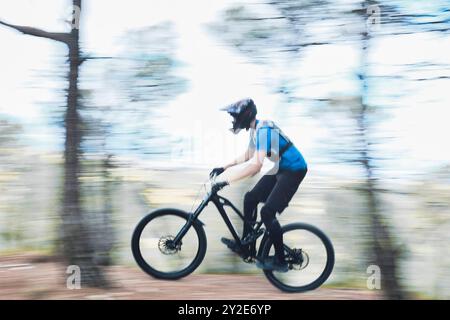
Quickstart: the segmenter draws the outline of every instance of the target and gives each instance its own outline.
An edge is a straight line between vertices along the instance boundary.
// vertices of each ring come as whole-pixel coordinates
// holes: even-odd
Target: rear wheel
[[[294,223],[282,227],[286,259],[289,265],[289,271],[286,273],[265,270],[264,272],[269,281],[279,289],[286,292],[302,292],[315,289],[324,283],[330,275],[334,266],[334,250],[331,242],[325,234],[320,230],[312,225],[301,223]],[[270,238],[266,238],[267,240],[263,245],[262,257],[274,256],[274,248]]]
[[[132,253],[138,265],[148,274],[154,277],[162,279],[176,279],[187,276],[195,270],[200,264],[205,256],[207,244],[205,233],[200,221],[195,221],[180,242],[175,244],[173,241],[178,232],[185,226],[191,216],[186,212],[174,209],[161,209],[149,214],[142,219],[136,227],[133,233],[132,240]]]

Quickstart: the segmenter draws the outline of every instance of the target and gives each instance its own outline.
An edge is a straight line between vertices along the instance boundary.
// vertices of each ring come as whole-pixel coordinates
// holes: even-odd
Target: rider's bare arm
[[[255,149],[251,148],[248,148],[244,154],[238,157],[234,160],[228,164],[224,166],[224,168],[225,170],[236,165],[238,165],[248,161],[249,160],[253,157],[255,153]]]
[[[263,150],[256,152],[253,149],[253,155],[252,161],[248,165],[241,169],[237,171],[232,173],[227,180],[229,184],[230,183],[249,177],[253,176],[260,172],[261,168],[262,168],[264,159],[266,156],[266,151]]]

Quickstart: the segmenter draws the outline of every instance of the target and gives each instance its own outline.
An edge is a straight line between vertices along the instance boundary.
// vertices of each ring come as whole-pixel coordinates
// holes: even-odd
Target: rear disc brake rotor
[[[293,258],[290,264],[291,264],[293,270],[302,270],[306,268],[309,264],[310,258],[309,260],[309,256],[304,250],[300,249],[293,249],[294,253],[293,254]]]

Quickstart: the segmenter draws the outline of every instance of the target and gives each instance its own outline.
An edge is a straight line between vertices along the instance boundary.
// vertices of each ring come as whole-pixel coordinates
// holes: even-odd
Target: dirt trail
[[[57,262],[44,260],[40,257],[26,256],[11,256],[7,257],[0,257],[0,299],[165,299],[296,299],[380,299],[379,293],[355,289],[339,289],[321,288],[311,292],[298,294],[284,294],[270,284],[263,275],[194,274],[178,281],[164,281],[153,279],[142,272],[136,267],[113,266],[108,269],[109,277],[113,280],[114,286],[109,289],[100,289],[84,288],[71,290],[66,288],[65,268]]]

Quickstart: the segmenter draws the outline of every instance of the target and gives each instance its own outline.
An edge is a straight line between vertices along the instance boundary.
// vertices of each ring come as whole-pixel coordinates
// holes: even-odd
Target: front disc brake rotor
[[[176,245],[173,244],[174,237],[169,235],[168,236],[164,236],[159,239],[158,243],[158,247],[161,252],[162,253],[166,255],[171,255],[176,253],[181,250],[181,245],[182,245],[181,241]]]

